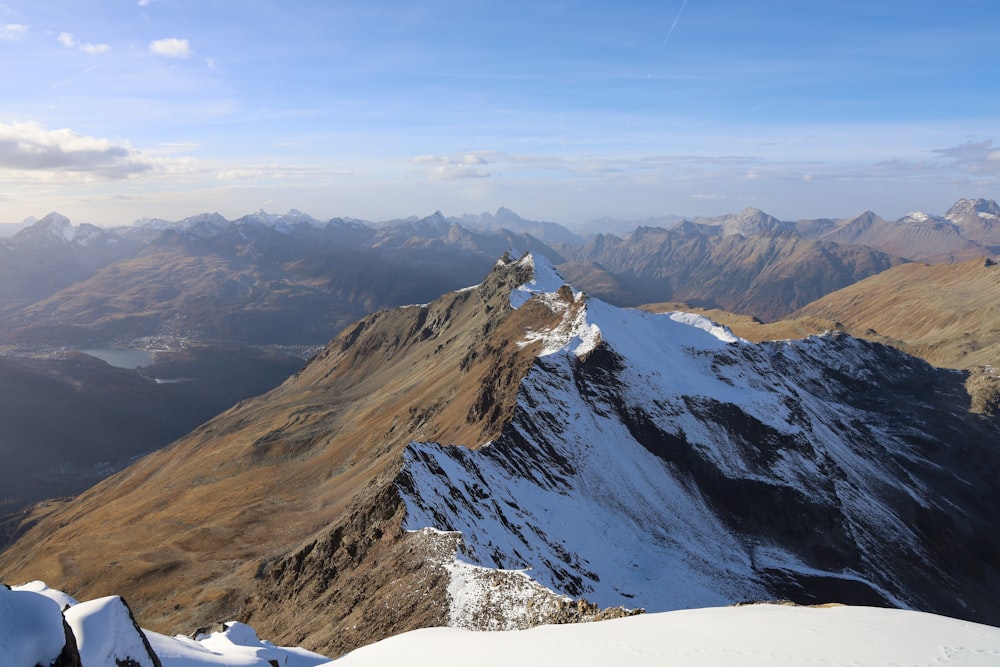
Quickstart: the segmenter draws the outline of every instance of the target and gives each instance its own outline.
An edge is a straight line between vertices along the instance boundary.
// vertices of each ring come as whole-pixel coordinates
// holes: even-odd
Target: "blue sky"
[[[300,1],[162,0],[0,0],[0,221],[11,222],[57,210],[79,223],[126,224],[141,216],[175,219],[210,210],[232,218],[261,208],[278,213],[294,207],[320,218],[348,216],[377,220],[416,214],[493,211],[504,205],[529,218],[573,224],[604,216],[634,219],[667,214],[718,214],[755,206],[782,218],[849,217],[869,208],[890,219],[915,209],[939,214],[960,197],[1000,198],[1000,2],[980,1],[661,0],[657,2]]]

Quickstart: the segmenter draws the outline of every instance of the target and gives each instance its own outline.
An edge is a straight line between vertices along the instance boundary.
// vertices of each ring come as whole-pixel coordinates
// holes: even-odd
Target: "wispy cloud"
[[[57,36],[57,41],[66,48],[75,49],[91,55],[95,55],[107,52],[111,50],[110,45],[106,44],[79,43],[71,33],[63,32]]]
[[[11,23],[0,26],[0,39],[11,41],[15,41],[21,38],[29,32],[29,26],[23,24]]]
[[[165,57],[187,59],[193,52],[187,39],[171,38],[165,38],[150,42],[149,47],[149,51],[154,54]]]
[[[993,146],[993,139],[976,142],[969,141],[956,146],[933,150],[934,153],[952,160],[955,166],[971,174],[1000,174],[1000,149]]]
[[[439,181],[483,178],[487,178],[493,175],[492,171],[487,167],[490,163],[486,156],[487,152],[471,152],[453,156],[437,155],[425,155],[412,158],[411,163],[421,166],[426,169],[427,177],[431,180]]]

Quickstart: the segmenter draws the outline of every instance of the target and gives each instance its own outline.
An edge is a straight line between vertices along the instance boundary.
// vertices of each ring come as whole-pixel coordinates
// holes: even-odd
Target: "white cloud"
[[[111,47],[107,44],[92,44],[88,43],[80,46],[80,50],[91,55],[96,55],[110,51]]]
[[[110,51],[111,47],[107,44],[78,43],[73,35],[67,32],[63,32],[58,35],[57,40],[60,44],[67,48],[72,48],[91,55],[96,55]]]
[[[116,143],[106,139],[84,136],[68,129],[48,130],[34,122],[0,123],[0,173],[4,173],[6,177],[21,177],[33,180],[58,180],[66,178],[80,180],[114,180],[132,177],[157,169],[157,164],[123,143]]]
[[[141,7],[144,7],[148,5],[153,1],[151,0],[137,0],[137,5]]]
[[[12,23],[1,26],[0,29],[0,39],[11,41],[17,40],[24,36],[28,32],[29,28],[27,25]]]
[[[151,41],[149,47],[150,52],[157,55],[174,58],[188,58],[192,53],[188,39],[168,38]]]

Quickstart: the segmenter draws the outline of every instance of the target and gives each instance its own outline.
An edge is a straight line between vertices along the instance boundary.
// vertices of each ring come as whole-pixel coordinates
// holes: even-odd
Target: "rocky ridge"
[[[701,318],[681,313],[659,316],[617,309],[571,288],[540,257],[503,258],[479,285],[445,295],[428,304],[378,312],[349,327],[297,374],[271,393],[239,404],[166,449],[153,454],[43,518],[0,558],[0,576],[7,580],[42,578],[72,592],[123,592],[145,625],[171,630],[236,616],[285,644],[303,645],[333,655],[408,629],[449,623],[477,627],[522,627],[543,619],[600,617],[599,607],[667,609],[767,598],[909,606],[995,623],[1000,547],[993,533],[998,456],[988,444],[1000,438],[997,420],[968,414],[961,373],[939,370],[890,348],[840,335],[756,346]]]

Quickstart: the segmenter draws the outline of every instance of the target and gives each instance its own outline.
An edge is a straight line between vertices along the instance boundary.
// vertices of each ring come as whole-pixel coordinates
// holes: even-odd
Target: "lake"
[[[134,369],[150,365],[155,361],[153,355],[148,351],[140,349],[120,349],[98,348],[96,349],[83,349],[79,351],[102,360],[111,365],[119,368]]]

